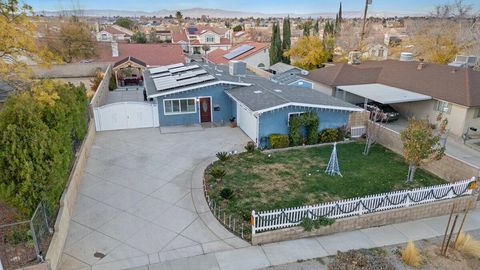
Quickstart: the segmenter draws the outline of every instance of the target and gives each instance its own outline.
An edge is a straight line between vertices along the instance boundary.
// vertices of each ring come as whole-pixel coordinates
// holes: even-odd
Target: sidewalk
[[[279,265],[304,260],[328,256],[336,254],[338,250],[343,251],[354,249],[380,247],[404,243],[413,240],[427,239],[443,235],[448,218],[448,216],[436,217],[372,228],[318,237],[287,241],[213,253],[158,263],[131,269],[132,270],[172,270],[195,269],[247,270]],[[480,208],[469,213],[464,226],[464,231],[480,230]]]

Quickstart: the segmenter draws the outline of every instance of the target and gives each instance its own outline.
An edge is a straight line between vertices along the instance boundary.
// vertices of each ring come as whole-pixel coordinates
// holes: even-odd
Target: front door
[[[204,98],[200,98],[200,115],[201,123],[207,122],[211,122],[211,99],[208,97]]]

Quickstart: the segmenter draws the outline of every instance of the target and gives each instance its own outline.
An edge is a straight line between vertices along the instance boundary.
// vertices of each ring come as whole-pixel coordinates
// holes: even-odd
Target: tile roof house
[[[235,60],[239,60],[244,62],[248,65],[254,67],[262,69],[268,69],[270,66],[270,60],[268,48],[269,48],[269,44],[265,43],[251,42],[243,42],[228,50],[218,49],[208,53],[204,56],[204,60],[209,63],[216,64],[228,64],[229,61]]]
[[[128,29],[125,28],[117,25],[109,25],[111,26],[107,26],[102,30],[96,33],[96,37],[97,41],[102,42],[111,42],[115,41],[119,42],[126,41],[124,42],[130,41],[130,39],[133,34],[133,32]]]
[[[452,134],[459,137],[471,127],[480,128],[480,72],[467,68],[461,68],[444,65],[414,61],[406,61],[386,60],[384,61],[367,61],[357,65],[350,65],[346,63],[338,63],[332,66],[310,71],[308,75],[301,76],[313,83],[315,89],[334,96],[340,97],[352,103],[363,103],[367,99],[381,102],[394,92],[397,93],[396,101],[389,104],[406,117],[434,117],[441,111],[449,120],[449,127]],[[411,100],[412,93],[416,94],[417,100]]]
[[[177,64],[155,68],[146,69],[144,73],[145,83],[148,98],[153,100],[158,107],[159,126],[190,125],[194,124],[211,123],[221,125],[233,120],[255,143],[261,147],[267,146],[267,139],[270,134],[288,134],[288,127],[290,117],[309,111],[316,112],[320,119],[319,131],[326,128],[335,128],[348,125],[350,113],[363,111],[363,109],[336,98],[311,89],[277,84],[248,72],[240,77],[229,74],[229,67],[225,65],[191,63],[187,65]]]
[[[185,63],[185,58],[180,47],[178,45],[166,44],[149,44],[127,43],[117,43],[117,53],[110,43],[98,43],[98,54],[96,62],[110,62],[114,63],[129,57],[133,57],[143,62],[149,66],[158,66],[167,65],[175,63]],[[114,43],[113,47],[115,47]]]
[[[187,53],[189,57],[195,60],[201,60],[201,56],[209,52],[219,49],[229,50],[232,45],[232,32],[230,29],[214,27],[207,25],[193,25],[184,28],[181,32],[172,33],[172,43],[182,45],[183,51]]]

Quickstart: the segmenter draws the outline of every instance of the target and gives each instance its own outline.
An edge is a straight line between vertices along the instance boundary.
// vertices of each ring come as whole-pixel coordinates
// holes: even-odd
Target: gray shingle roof
[[[346,109],[359,110],[359,108],[351,104],[341,100],[314,90],[306,88],[286,85],[279,85],[264,79],[258,79],[248,78],[244,81],[254,83],[254,85],[247,87],[236,87],[226,91],[231,96],[242,103],[253,111],[267,110],[270,108],[283,105],[287,105],[290,103],[305,104],[306,106],[311,105],[330,107],[340,107]]]
[[[249,86],[237,86],[231,85],[225,87],[228,94],[246,106],[253,111],[265,110],[274,107],[284,105],[291,103],[297,103],[331,107],[340,107],[353,110],[358,110],[359,108],[351,104],[330,96],[314,90],[306,88],[294,86],[282,85],[260,77],[248,71],[246,75],[240,78],[240,82],[252,84]],[[215,76],[218,81],[222,81],[239,82],[239,77],[230,75],[228,71],[228,66],[222,65],[216,66],[212,64],[197,63],[211,75]],[[149,96],[160,93],[156,89],[153,81],[150,77],[148,69],[145,72],[145,85]],[[181,90],[181,87],[174,90]],[[205,83],[200,83],[199,87]]]

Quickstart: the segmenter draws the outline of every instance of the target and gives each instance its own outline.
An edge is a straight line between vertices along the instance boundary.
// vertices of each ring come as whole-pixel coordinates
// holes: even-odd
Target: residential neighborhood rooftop
[[[225,91],[229,96],[248,107],[251,111],[257,111],[268,110],[288,105],[294,105],[307,104],[324,108],[340,109],[350,111],[362,111],[362,109],[356,106],[336,98],[314,90],[301,87],[282,85],[273,82],[249,72],[245,75],[239,76],[233,76],[229,74],[228,66],[222,65],[192,63],[187,65],[177,64],[163,67],[146,69],[145,74],[145,84],[147,91],[148,97],[153,97],[181,91],[187,91],[188,89],[209,86],[213,84],[227,84],[232,86]]]
[[[358,65],[350,65],[346,63],[339,63],[335,65],[311,71],[308,75],[302,76],[307,79],[333,87],[349,85],[368,84],[380,83],[389,86],[408,90],[442,100],[455,103],[463,106],[474,107],[480,106],[480,72],[465,68],[460,68],[437,64],[411,61],[384,60],[386,61],[365,61]]]
[[[109,43],[99,43],[98,56],[95,62],[117,62],[128,57],[132,57],[141,61],[150,66],[159,66],[177,63],[185,63],[185,58],[182,52],[182,48],[178,45],[166,44],[149,44],[127,43],[118,43],[118,56],[114,56],[112,49],[112,45]]]
[[[252,42],[244,42],[228,50],[218,49],[208,53],[207,57],[208,61],[218,64],[228,64],[229,61],[234,60],[241,60],[262,50],[267,48],[270,45],[266,43]]]

